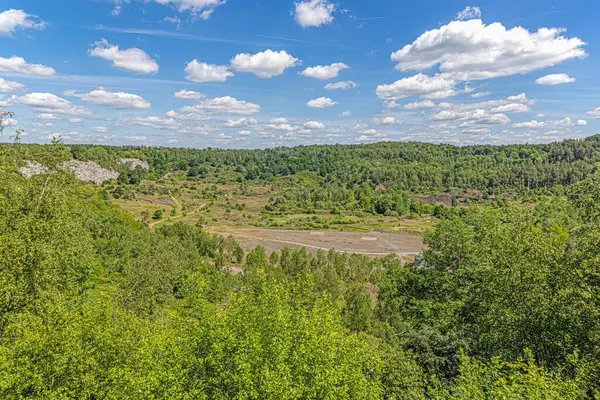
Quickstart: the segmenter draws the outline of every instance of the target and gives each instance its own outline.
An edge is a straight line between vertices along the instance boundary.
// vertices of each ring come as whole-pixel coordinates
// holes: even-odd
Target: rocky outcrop
[[[121,164],[122,164],[133,170],[137,168],[140,168],[147,171],[150,169],[150,165],[145,161],[139,159],[133,158],[123,158],[120,160]]]
[[[82,181],[91,182],[99,185],[110,180],[116,180],[119,175],[116,171],[104,168],[92,161],[85,162],[76,160],[69,160],[71,161],[66,161],[59,166],[60,169],[72,172],[76,178]]]
[[[18,170],[19,174],[28,179],[32,178],[34,176],[51,172],[48,168],[38,162],[29,160],[25,160],[26,165],[22,167]]]

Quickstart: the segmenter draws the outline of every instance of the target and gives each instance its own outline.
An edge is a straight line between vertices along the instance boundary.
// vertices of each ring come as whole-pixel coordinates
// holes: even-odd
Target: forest
[[[350,146],[315,146],[261,150],[177,149],[166,148],[8,144],[0,146],[0,398],[14,399],[600,399],[600,248],[600,136],[541,145],[459,147],[418,143],[384,143]],[[313,174],[321,179],[308,190],[300,181],[286,188],[267,205],[276,211],[286,207],[325,208],[335,212],[386,214],[420,213],[435,214],[435,221],[424,237],[429,248],[412,264],[393,256],[374,258],[331,251],[292,249],[270,252],[261,246],[245,254],[234,239],[209,233],[200,224],[167,223],[152,227],[115,205],[112,193],[120,187],[123,192],[139,186],[142,180],[157,181],[178,172],[194,183],[209,178],[241,185],[255,181],[286,183],[282,178]],[[65,172],[44,173],[25,180],[17,171],[27,159],[52,167],[69,159],[92,160],[121,172],[117,181],[101,186],[84,184]],[[479,200],[443,207],[422,203],[415,197],[458,190],[475,192]],[[118,161],[126,156],[148,161],[149,170],[126,170]],[[227,266],[243,264],[243,274],[231,274]]]

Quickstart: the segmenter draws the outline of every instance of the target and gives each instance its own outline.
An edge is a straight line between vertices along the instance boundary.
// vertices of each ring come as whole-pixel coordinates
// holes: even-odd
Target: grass
[[[365,214],[358,216],[345,211],[340,215],[332,215],[329,210],[317,210],[313,213],[306,213],[301,210],[295,210],[284,213],[266,213],[264,207],[269,203],[269,199],[289,185],[314,185],[320,177],[310,174],[298,174],[292,177],[278,178],[270,185],[244,184],[220,184],[208,181],[189,181],[184,176],[173,174],[157,182],[143,181],[135,194],[112,201],[137,218],[155,224],[150,218],[156,210],[163,209],[163,222],[178,220],[190,224],[202,223],[214,230],[230,228],[256,227],[310,230],[332,230],[350,232],[364,232],[375,231],[421,235],[432,226],[433,218],[429,216],[412,219],[405,217],[388,217],[377,215]]]

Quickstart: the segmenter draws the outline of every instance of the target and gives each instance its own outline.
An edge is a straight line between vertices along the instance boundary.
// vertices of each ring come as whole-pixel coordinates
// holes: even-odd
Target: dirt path
[[[217,233],[226,236],[230,235],[238,241],[247,252],[261,245],[268,251],[278,251],[285,247],[293,247],[297,248],[304,247],[311,251],[315,252],[319,249],[326,251],[333,249],[340,252],[351,253],[374,257],[381,257],[394,253],[400,256],[408,256],[418,254],[426,248],[421,237],[415,236],[376,232],[365,233],[326,231],[302,231],[253,228],[221,228],[216,227],[208,229],[213,233]]]

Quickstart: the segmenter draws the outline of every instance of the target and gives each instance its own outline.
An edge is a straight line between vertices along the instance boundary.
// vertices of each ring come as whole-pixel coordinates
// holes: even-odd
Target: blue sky
[[[410,2],[391,1],[263,0],[61,0],[59,4],[45,0],[4,0],[0,9],[0,105],[17,114],[6,122],[2,141],[9,141],[14,129],[25,129],[24,142],[47,143],[54,136],[61,136],[66,143],[130,144],[193,147],[253,148],[334,143],[365,143],[387,140],[464,144],[537,143],[600,134],[599,28],[600,2],[590,0],[482,1],[477,3],[449,0]]]

